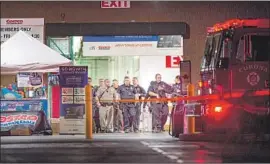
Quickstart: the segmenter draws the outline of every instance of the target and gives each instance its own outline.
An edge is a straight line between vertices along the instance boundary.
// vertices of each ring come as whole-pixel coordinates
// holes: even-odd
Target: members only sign
[[[43,43],[44,41],[44,18],[23,18],[25,19],[19,18],[1,18],[1,44],[7,40],[19,31],[23,31],[29,34],[30,35]]]

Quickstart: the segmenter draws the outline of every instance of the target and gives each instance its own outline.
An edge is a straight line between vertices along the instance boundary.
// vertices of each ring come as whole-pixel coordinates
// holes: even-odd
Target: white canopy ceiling
[[[72,65],[72,62],[54,50],[22,31],[19,31],[8,40],[1,45],[1,74],[10,74],[20,72],[54,72],[58,71],[59,66]]]

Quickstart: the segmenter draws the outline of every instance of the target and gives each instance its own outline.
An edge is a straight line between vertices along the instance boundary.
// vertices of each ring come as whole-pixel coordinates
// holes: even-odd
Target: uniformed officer
[[[173,90],[172,96],[173,98],[177,97],[184,96],[182,88],[182,83],[181,76],[177,75],[175,78],[175,84],[173,84],[174,92]],[[184,113],[183,106],[185,102],[186,101],[181,100],[181,101],[172,102],[173,106],[172,112],[176,113],[175,112],[177,111],[177,115],[183,115]],[[177,135],[176,136],[180,133],[183,133],[183,127],[185,126],[176,126],[178,127],[173,127],[173,135]],[[179,125],[182,125],[184,124],[184,117],[177,117],[177,123],[183,123]],[[171,119],[173,119],[172,117]]]
[[[178,74],[175,78],[175,84],[172,85],[174,86],[172,86],[174,90],[172,94],[172,97],[176,97],[181,95],[182,88],[180,87],[182,87],[180,78],[181,78]]]
[[[153,131],[156,132],[160,132],[164,130],[164,126],[167,120],[168,114],[169,113],[168,104],[167,102],[155,101],[157,102],[152,102],[152,119]],[[169,85],[162,81],[161,80],[162,78],[160,74],[156,74],[155,79],[157,80],[150,86],[149,90],[149,94],[151,97],[152,98],[166,98],[166,93],[170,94],[173,92],[173,88]]]
[[[128,133],[133,131],[132,127],[136,127],[135,120],[136,111],[135,108],[135,102],[122,102],[124,103],[120,103],[120,107],[123,111],[124,117],[124,130],[127,134]],[[126,76],[124,79],[124,84],[119,87],[118,92],[120,94],[120,98],[124,100],[125,99],[134,99],[135,101],[135,96],[136,92],[134,86],[130,84],[130,78]]]
[[[119,102],[115,102],[114,105],[114,132],[122,133],[123,131],[123,111],[121,110],[119,105],[121,104]],[[112,88],[113,86],[115,90],[118,91],[119,87],[119,85],[118,80],[114,79],[113,82]],[[117,98],[120,98],[120,96],[118,92],[117,94]]]
[[[101,129],[100,125],[99,112],[99,108],[96,103],[95,101],[95,105],[93,109],[94,113],[93,117],[94,119],[93,123],[94,122],[95,122],[96,128],[96,133],[98,133]],[[104,79],[100,78],[102,79],[99,79],[99,86],[95,86],[94,89],[95,96],[96,98],[96,93],[99,88],[105,85],[104,83]]]
[[[114,111],[113,106],[113,100],[115,100],[117,95],[116,94],[116,90],[112,87],[110,86],[110,82],[107,78],[105,81],[105,85],[102,86],[97,90],[96,95],[97,106],[99,107],[99,115],[101,130],[101,132],[105,132],[109,133],[113,132],[113,115]]]
[[[178,74],[175,78],[175,82],[172,86],[174,90],[172,94],[173,99],[174,98],[177,97],[182,96],[182,89],[181,78]],[[177,106],[177,104],[181,104],[184,102],[182,101],[178,101],[176,102],[172,102],[173,104],[173,108],[176,108]]]
[[[138,79],[137,77],[133,77],[133,85],[135,89],[136,93],[135,97],[138,99],[144,99],[145,95],[146,97],[146,92],[144,88],[139,85]],[[134,131],[135,133],[139,132],[140,120],[142,103],[140,102],[136,103],[135,104],[135,111],[136,109],[135,122],[136,126],[134,127]]]

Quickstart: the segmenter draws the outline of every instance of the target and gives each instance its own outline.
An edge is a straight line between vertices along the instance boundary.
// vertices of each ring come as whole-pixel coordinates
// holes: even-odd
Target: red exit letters
[[[113,1],[107,0],[109,1],[101,1],[101,8],[130,8],[130,1],[125,1],[121,0]]]
[[[179,68],[179,65],[181,60],[180,56],[166,56],[166,68]]]

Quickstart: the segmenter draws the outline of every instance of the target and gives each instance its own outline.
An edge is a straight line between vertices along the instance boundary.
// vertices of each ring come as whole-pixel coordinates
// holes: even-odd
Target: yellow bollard
[[[194,134],[195,132],[195,116],[188,116],[187,120],[188,122],[188,133],[190,134]],[[187,89],[187,96],[195,96],[195,88],[193,84],[188,84]],[[190,101],[187,101],[187,103],[190,103]]]
[[[195,88],[193,84],[188,84],[187,87],[187,96],[195,96]]]
[[[92,86],[88,84],[87,84],[85,88],[85,104],[86,120],[86,131],[85,133],[86,139],[90,139],[91,140],[93,138],[92,125],[93,118],[92,113]]]
[[[190,134],[194,134],[195,132],[195,117],[193,116],[188,116],[188,133]]]

